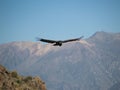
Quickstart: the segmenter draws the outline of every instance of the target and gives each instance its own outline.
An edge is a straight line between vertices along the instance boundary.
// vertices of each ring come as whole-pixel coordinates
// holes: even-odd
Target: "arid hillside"
[[[15,71],[10,72],[5,69],[7,68],[4,68],[4,67],[0,65],[0,90],[46,90],[46,87],[44,82],[38,77],[34,77],[28,76],[24,77],[17,74],[17,72]]]

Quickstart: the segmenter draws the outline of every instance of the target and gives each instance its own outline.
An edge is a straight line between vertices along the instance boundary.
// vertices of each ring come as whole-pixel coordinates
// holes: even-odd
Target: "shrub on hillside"
[[[12,71],[11,74],[11,75],[13,78],[17,78],[18,76],[17,72],[16,71]]]
[[[32,78],[31,76],[28,76],[24,78],[24,81],[27,82],[33,79]]]

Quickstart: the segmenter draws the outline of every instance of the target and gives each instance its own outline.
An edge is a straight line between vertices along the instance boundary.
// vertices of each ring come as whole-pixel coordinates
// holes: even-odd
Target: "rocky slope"
[[[33,77],[29,76],[25,77],[18,75],[16,71],[10,72],[4,68],[4,67],[0,65],[0,90],[46,90],[46,87],[44,82],[38,77]]]
[[[94,35],[87,39],[82,40],[77,42],[73,42],[64,44],[63,45],[62,47],[55,47],[51,45],[41,45],[40,43],[22,42],[14,42],[0,45],[0,64],[1,64],[7,67],[8,69],[13,70],[17,70],[20,74],[25,75],[31,75],[35,76],[38,75],[46,82],[47,88],[49,90],[119,90],[120,76],[120,33],[112,33],[100,32],[96,32]]]

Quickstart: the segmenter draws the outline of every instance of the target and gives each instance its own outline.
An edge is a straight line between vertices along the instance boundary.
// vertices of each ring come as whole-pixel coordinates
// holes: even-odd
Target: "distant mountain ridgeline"
[[[20,74],[25,75],[40,76],[45,82],[48,90],[119,90],[120,76],[120,33],[118,33],[96,32],[94,35],[89,38],[74,42],[66,43],[65,45],[64,43],[62,47],[57,47],[53,46],[50,44],[42,45],[41,43],[37,42],[14,42],[0,45],[0,64],[4,65],[7,69],[12,70],[17,70]]]

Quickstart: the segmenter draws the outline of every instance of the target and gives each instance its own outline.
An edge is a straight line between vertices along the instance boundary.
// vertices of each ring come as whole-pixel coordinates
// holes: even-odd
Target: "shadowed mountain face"
[[[0,45],[0,64],[4,65],[7,69],[12,70],[17,70],[20,74],[25,75],[29,75],[38,76],[38,75],[45,81],[48,90],[118,90],[120,89],[119,85],[120,81],[120,33],[114,33],[98,32],[91,36],[90,38],[75,42],[67,43],[65,44],[61,47],[55,47],[51,45],[41,45],[40,43],[26,42],[14,42]]]

